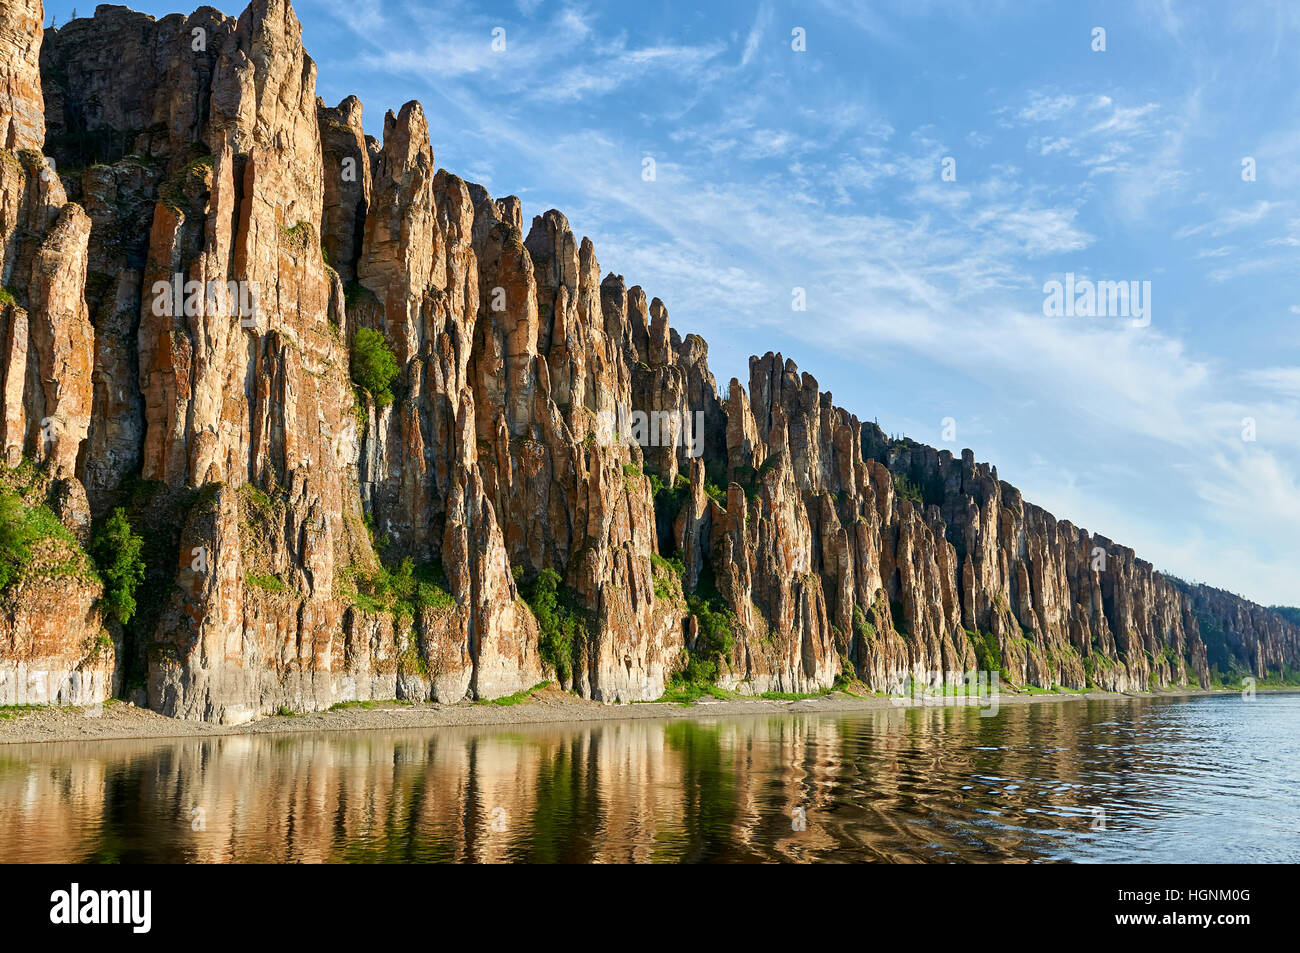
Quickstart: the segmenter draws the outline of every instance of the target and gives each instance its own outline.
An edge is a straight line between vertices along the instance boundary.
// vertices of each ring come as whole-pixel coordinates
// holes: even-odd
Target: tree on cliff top
[[[386,406],[394,400],[390,387],[399,372],[398,363],[381,332],[363,328],[356,331],[353,338],[351,352],[351,375],[354,382],[370,393],[380,407]]]

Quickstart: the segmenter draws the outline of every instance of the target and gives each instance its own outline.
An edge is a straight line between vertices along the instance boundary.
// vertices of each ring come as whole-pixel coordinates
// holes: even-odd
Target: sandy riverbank
[[[653,718],[672,719],[764,714],[811,713],[844,713],[914,707],[921,703],[911,699],[855,696],[841,692],[791,701],[750,698],[719,700],[705,697],[690,705],[663,702],[608,706],[550,688],[536,691],[530,699],[510,706],[489,703],[407,704],[391,701],[290,716],[271,716],[243,726],[225,726],[177,720],[115,700],[98,709],[52,708],[0,711],[0,745],[70,741],[211,737],[224,735],[536,724]],[[1025,694],[999,694],[998,705],[1184,697],[1239,693],[1191,690],[1125,694],[1100,692]],[[929,698],[929,705],[965,703],[969,700]]]

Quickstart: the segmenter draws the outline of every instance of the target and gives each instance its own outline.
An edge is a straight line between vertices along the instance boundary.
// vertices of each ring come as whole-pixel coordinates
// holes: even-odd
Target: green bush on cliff
[[[92,538],[91,555],[104,582],[103,605],[122,624],[127,624],[136,612],[135,592],[145,576],[145,564],[142,558],[143,539],[133,531],[123,508],[117,507]]]
[[[6,589],[21,573],[22,568],[30,558],[30,551],[27,546],[28,539],[24,509],[17,495],[5,492],[0,494],[0,590]]]
[[[701,567],[694,592],[687,596],[688,611],[695,617],[698,629],[698,635],[693,646],[683,653],[683,665],[669,680],[662,700],[688,703],[703,694],[727,697],[715,684],[733,647],[736,621],[734,614],[717,588],[712,567],[707,564]]]
[[[690,704],[705,695],[720,699],[728,699],[733,696],[715,685],[719,674],[717,662],[703,659],[688,652],[683,652],[684,666],[670,678],[659,701],[683,704]]]
[[[695,649],[697,655],[715,661],[731,652],[734,636],[735,615],[717,587],[715,575],[712,565],[706,562],[700,569],[693,593],[687,597],[688,609],[697,619],[700,634]]]
[[[1011,684],[1012,680],[1005,666],[1002,650],[996,635],[990,631],[982,632],[966,629],[966,634],[975,654],[979,671],[991,673],[997,672],[1001,681]],[[1088,666],[1089,659],[1084,659],[1086,673],[1091,677],[1091,670]]]
[[[728,656],[733,646],[734,636],[733,631],[734,615],[730,610],[706,600],[698,595],[690,595],[688,599],[688,607],[697,620],[699,629],[699,635],[696,645],[696,653],[704,659],[716,662],[716,658]]]
[[[982,633],[978,631],[965,630],[974,651],[979,669],[988,672],[999,671],[1002,667],[1002,652],[996,636],[993,632],[989,631]]]
[[[285,592],[288,588],[284,582],[274,575],[266,575],[248,571],[245,575],[245,581],[250,585],[268,592],[277,593]]]
[[[657,521],[670,525],[674,522],[690,492],[690,483],[687,478],[679,474],[670,488],[658,475],[650,474],[650,480]]]
[[[856,636],[865,643],[875,642],[877,633],[875,625],[867,619],[860,606],[854,605],[852,619],[853,631]]]
[[[400,372],[397,361],[381,332],[361,327],[354,335],[351,350],[351,377],[356,384],[371,394],[378,406],[387,406],[395,399],[390,387]]]
[[[423,609],[449,608],[455,606],[456,599],[448,590],[448,584],[440,562],[423,562],[418,564],[410,557],[406,557],[392,569],[379,565],[372,572],[353,571],[353,580],[356,590],[352,602],[367,611],[392,613],[395,617],[415,620]]]
[[[0,591],[5,590],[19,578],[34,559],[33,545],[46,540],[55,540],[61,545],[48,553],[40,568],[42,574],[55,576],[70,575],[82,578],[89,582],[99,582],[95,568],[72,534],[54,513],[45,505],[28,506],[13,490],[0,490]]]
[[[657,553],[652,552],[650,556],[655,596],[661,599],[669,599],[674,597],[676,589],[672,582],[673,578],[680,581],[686,572],[681,557],[666,558]]]
[[[448,608],[456,604],[456,600],[448,590],[448,583],[440,563],[434,562],[415,563],[410,557],[406,557],[388,575],[389,583],[400,610],[404,607],[413,615],[425,608]]]
[[[544,661],[552,666],[561,680],[567,682],[572,676],[574,657],[587,639],[587,626],[581,611],[563,589],[562,580],[558,573],[549,568],[543,570],[524,590],[523,597],[539,625],[539,653]]]
[[[915,506],[919,507],[923,505],[923,499],[921,487],[907,475],[902,473],[894,473],[893,477],[896,493],[901,497],[910,500]]]

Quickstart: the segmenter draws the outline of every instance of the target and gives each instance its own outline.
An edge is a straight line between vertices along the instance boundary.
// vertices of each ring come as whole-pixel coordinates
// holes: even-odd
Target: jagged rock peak
[[[357,97],[324,105],[290,4],[260,0],[234,19],[209,8],[156,20],[115,6],[41,36],[39,4],[3,7],[0,178],[0,425],[8,479],[29,503],[45,502],[81,540],[89,518],[124,505],[147,541],[151,600],[127,627],[100,618],[94,581],[68,576],[35,601],[0,592],[0,702],[42,679],[38,700],[91,699],[131,683],[141,702],[172,715],[235,723],[285,706],[310,710],[353,699],[403,697],[451,701],[511,694],[548,677],[592,699],[653,699],[692,656],[737,692],[818,691],[848,672],[876,690],[897,688],[901,673],[950,684],[978,665],[1033,685],[1131,689],[1300,667],[1300,627],[1240,598],[1171,582],[1126,548],[1046,514],[966,450],[959,458],[862,423],[779,352],[750,358],[748,379],[719,394],[702,337],[674,329],[664,302],[599,265],[594,247],[555,209],[534,217],[524,237],[522,203],[436,168],[426,114],[416,101],[385,115],[382,142],[365,136]],[[159,305],[189,284],[260,288],[255,315]],[[540,584],[557,584],[566,619],[529,610]],[[86,656],[104,631],[113,650]]]

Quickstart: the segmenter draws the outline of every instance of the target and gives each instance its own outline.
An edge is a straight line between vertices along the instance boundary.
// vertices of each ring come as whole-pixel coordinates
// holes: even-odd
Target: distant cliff
[[[43,34],[40,0],[7,0],[0,14],[0,436],[12,491],[26,514],[55,513],[67,528],[59,566],[83,559],[89,531],[120,507],[143,540],[147,574],[126,625],[102,612],[102,575],[26,560],[0,600],[0,703],[92,702],[116,691],[173,716],[237,723],[281,708],[318,709],[346,699],[500,697],[553,677],[591,699],[657,699],[671,678],[713,679],[737,692],[820,691],[847,674],[880,691],[904,672],[951,682],[972,668],[996,668],[1015,683],[1130,690],[1300,669],[1300,625],[1226,593],[1176,584],[1123,547],[1029,505],[986,464],[885,435],[834,404],[814,378],[777,354],[750,359],[748,382],[717,389],[702,338],[671,330],[665,304],[599,268],[594,248],[552,210],[523,227],[521,204],[435,168],[423,109],[413,101],[385,117],[382,143],[364,135],[355,97],[329,109],[315,97],[315,70],[288,2],[257,0],[236,20],[209,8],[157,20],[113,5]],[[648,447],[607,426],[630,412],[658,413],[667,431]]]

